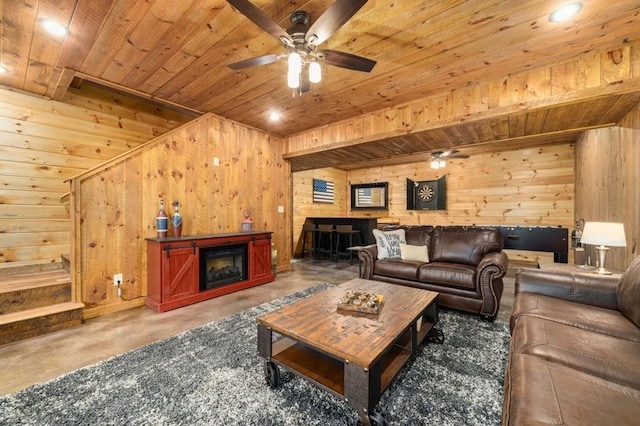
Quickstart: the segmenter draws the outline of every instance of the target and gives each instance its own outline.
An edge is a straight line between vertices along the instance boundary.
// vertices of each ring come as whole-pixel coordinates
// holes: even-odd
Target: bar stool
[[[317,244],[315,251],[316,259],[320,258],[319,257],[320,253],[328,253],[331,260],[333,260],[333,238],[334,228],[332,224],[318,224],[316,231],[318,235],[316,240]],[[330,238],[329,239],[328,250],[326,247],[326,237]]]
[[[352,257],[353,251],[348,249],[354,245],[354,237],[357,237],[357,245],[361,244],[360,238],[361,230],[354,230],[351,225],[336,225],[336,251],[335,249],[336,260],[334,261],[338,262],[339,257],[341,254],[349,256],[349,261],[352,265]],[[345,239],[348,244],[345,244],[343,251],[340,251],[341,247],[341,242],[345,242]]]
[[[303,224],[302,245],[302,254],[301,256],[303,259],[306,252],[311,252],[312,258],[315,258],[316,242],[316,224]],[[307,237],[310,236],[311,242],[311,247],[307,249]]]

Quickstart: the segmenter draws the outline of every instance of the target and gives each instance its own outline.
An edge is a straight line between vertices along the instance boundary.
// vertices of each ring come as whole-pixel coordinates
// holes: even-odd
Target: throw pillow
[[[404,229],[399,229],[391,231],[381,231],[375,228],[372,232],[376,240],[378,256],[378,259],[395,258],[401,258],[400,245],[401,243],[405,244],[406,242]]]
[[[400,247],[401,255],[401,259],[406,260],[418,261],[428,263],[429,261],[428,249],[426,245],[416,245],[402,244],[401,242]]]

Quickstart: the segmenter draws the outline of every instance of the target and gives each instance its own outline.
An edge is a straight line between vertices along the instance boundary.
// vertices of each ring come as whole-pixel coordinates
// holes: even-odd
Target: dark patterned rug
[[[342,401],[289,373],[282,374],[281,386],[274,390],[266,386],[262,360],[256,356],[256,316],[325,288],[329,285],[323,284],[175,336],[0,398],[0,424],[59,425],[338,425],[355,425],[356,413]],[[477,317],[450,311],[441,311],[439,326],[446,336],[444,344],[428,344],[421,347],[417,356],[406,365],[382,396],[379,407],[390,425],[484,425],[499,424],[501,418],[502,390],[509,340],[507,324],[482,322]]]

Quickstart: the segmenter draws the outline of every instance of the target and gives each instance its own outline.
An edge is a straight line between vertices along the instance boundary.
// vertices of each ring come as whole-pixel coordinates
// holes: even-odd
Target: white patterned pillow
[[[375,228],[372,232],[376,240],[377,247],[378,259],[393,258],[401,258],[400,244],[406,244],[405,233],[405,229],[398,229],[391,231],[381,231]]]

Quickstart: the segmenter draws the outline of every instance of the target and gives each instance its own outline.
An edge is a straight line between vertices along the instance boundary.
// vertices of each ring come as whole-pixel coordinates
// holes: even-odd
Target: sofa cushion
[[[427,263],[420,265],[418,272],[418,280],[421,282],[443,285],[449,287],[454,287],[473,290],[475,289],[475,276],[476,268],[469,265],[438,262]]]
[[[432,262],[440,262],[457,263],[477,266],[483,257],[488,253],[501,251],[503,246],[503,241],[501,231],[497,228],[461,227],[463,226],[449,226],[445,227],[436,227],[433,232],[431,245],[430,258]]]
[[[412,245],[400,243],[401,259],[404,260],[410,260],[428,263],[429,261],[428,249],[426,245]]]
[[[375,228],[372,232],[376,240],[378,259],[397,258],[401,258],[400,243],[406,243],[404,229],[398,229],[391,231],[381,231]]]
[[[594,425],[617,424],[636,424],[640,415],[640,392],[587,374],[531,355],[515,354],[510,357],[506,375],[502,425]]]
[[[559,363],[575,369],[640,391],[640,342],[635,342],[535,317],[522,316],[517,319],[511,342],[511,349],[512,353],[535,355],[548,361]]]
[[[640,256],[635,258],[635,259],[627,269],[621,279],[618,289],[618,309],[638,327],[640,327]]]
[[[431,237],[433,230],[433,226],[423,226],[416,225],[412,226],[404,226],[407,244],[416,245],[424,245],[430,248],[431,241]]]
[[[423,262],[409,261],[404,261],[400,259],[384,259],[376,261],[374,268],[374,275],[379,275],[415,281],[418,279],[418,270],[421,265],[423,265]]]
[[[512,315],[512,319],[525,315],[541,318],[608,335],[633,341],[640,342],[640,330],[619,311],[569,301],[552,297],[530,293],[518,293],[514,301]]]

